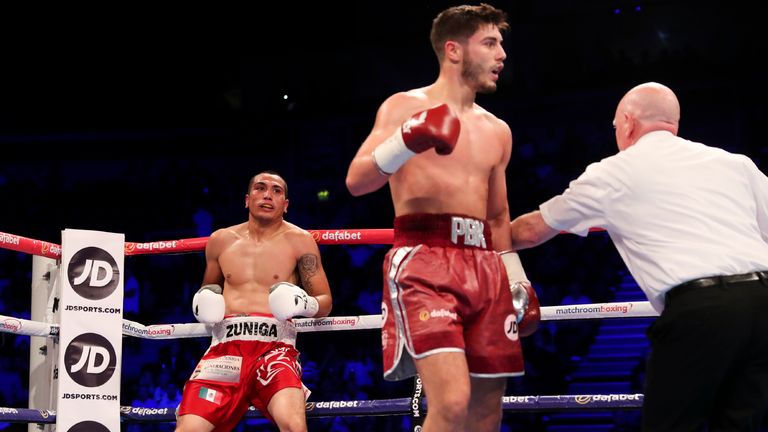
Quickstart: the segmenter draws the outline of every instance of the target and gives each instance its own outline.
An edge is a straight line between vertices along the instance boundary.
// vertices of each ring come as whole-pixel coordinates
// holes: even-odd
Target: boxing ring
[[[48,348],[59,339],[60,328],[49,311],[54,300],[50,297],[35,301],[34,295],[40,283],[53,284],[58,270],[57,264],[62,256],[62,247],[56,244],[0,232],[0,248],[45,258],[42,262],[33,262],[33,312],[30,320],[0,314],[0,332],[45,338]],[[584,394],[580,395],[549,395],[503,396],[502,404],[504,412],[530,411],[597,410],[636,409],[642,406],[643,394]],[[427,410],[427,403],[421,396],[420,382],[416,381],[412,395],[390,399],[317,401],[308,401],[306,405],[307,417],[364,416],[400,415],[418,418]],[[649,317],[659,315],[647,301],[640,301],[541,307],[541,320],[548,321]],[[39,382],[53,376],[49,371],[42,375],[32,376],[33,362],[41,362],[33,354],[35,348],[30,343],[30,395],[28,408],[0,407],[0,422],[48,424],[56,423],[56,406],[39,406],[40,395],[32,391],[34,386],[45,384],[50,391],[51,383]],[[122,318],[122,336],[146,339],[169,339],[210,337],[210,329],[201,323],[145,324]],[[366,330],[381,328],[381,315],[360,315],[293,319],[298,333]],[[368,245],[393,243],[393,231],[388,229],[308,230],[320,245]],[[208,237],[193,238],[142,243],[124,242],[125,256],[155,254],[174,254],[204,251]],[[120,406],[120,422],[175,422],[174,408]],[[251,407],[244,418],[261,418],[261,414]],[[34,311],[36,303],[48,308],[47,312]],[[56,399],[49,395],[54,404]]]

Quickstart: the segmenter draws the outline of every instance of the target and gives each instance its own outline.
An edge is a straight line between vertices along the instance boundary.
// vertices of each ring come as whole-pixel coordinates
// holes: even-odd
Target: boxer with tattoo
[[[211,346],[198,364],[185,386],[176,431],[221,431],[233,429],[251,404],[283,430],[306,431],[305,394],[295,342],[296,331],[291,317],[324,317],[330,313],[332,301],[329,285],[321,261],[318,247],[310,233],[282,219],[288,208],[287,184],[277,173],[266,171],[251,178],[245,200],[245,206],[249,211],[248,222],[215,231],[206,246],[206,266],[202,286],[193,298],[193,312],[198,321],[213,325]]]

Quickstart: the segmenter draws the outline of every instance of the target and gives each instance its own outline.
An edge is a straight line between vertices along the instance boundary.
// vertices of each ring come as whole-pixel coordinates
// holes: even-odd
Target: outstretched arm
[[[545,242],[559,233],[559,231],[550,227],[544,220],[540,211],[537,210],[518,217],[510,223],[510,236],[513,249],[523,249],[533,247]]]

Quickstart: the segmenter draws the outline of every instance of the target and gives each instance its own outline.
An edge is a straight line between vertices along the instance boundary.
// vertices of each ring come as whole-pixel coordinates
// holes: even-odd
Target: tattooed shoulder
[[[303,288],[310,294],[312,291],[311,278],[318,272],[318,257],[314,254],[305,254],[300,257],[297,265]]]

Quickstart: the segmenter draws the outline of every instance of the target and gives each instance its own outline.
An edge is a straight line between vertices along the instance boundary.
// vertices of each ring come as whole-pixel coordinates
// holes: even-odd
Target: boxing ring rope
[[[556,411],[566,409],[636,409],[642,406],[643,394],[605,394],[597,395],[511,396],[503,396],[503,411]],[[566,320],[641,317],[659,316],[647,301],[639,302],[623,302],[541,307],[541,320]],[[307,402],[307,417],[405,415],[412,413],[413,398],[408,397],[395,399]],[[163,324],[147,325],[123,319],[122,335],[148,339],[172,339],[210,336],[212,326],[198,323]],[[297,332],[377,329],[381,327],[381,315],[294,319]],[[319,244],[393,244],[393,229],[360,229],[356,230],[308,230]],[[208,237],[138,243],[125,241],[125,255],[133,255],[198,252],[204,250]],[[61,258],[61,245],[0,232],[0,248],[56,259]],[[0,315],[0,332],[32,336],[59,337],[59,325]],[[0,421],[49,424],[56,422],[56,412],[52,410],[0,407]],[[176,420],[173,408],[153,408],[121,406],[122,421],[161,422]],[[262,418],[262,414],[251,406],[245,418]],[[591,232],[604,230],[592,228]]]
[[[562,306],[541,306],[541,320],[563,320],[651,317],[659,316],[647,300],[640,302],[624,302],[585,304]],[[162,324],[146,325],[123,318],[123,335],[147,339],[171,339],[211,336],[210,326],[198,323]],[[339,316],[320,318],[302,318],[293,320],[297,332],[310,332],[377,329],[381,328],[381,315],[361,315],[357,316]],[[59,325],[34,321],[4,315],[0,315],[0,332],[13,333],[20,335],[54,337],[59,335]]]
[[[341,244],[364,244],[368,245],[381,244],[393,244],[394,238],[393,229],[340,229],[336,230],[307,230],[320,245]],[[125,255],[137,255],[196,252],[204,251],[209,236],[175,240],[165,240],[141,243],[137,242],[125,242]],[[11,234],[0,232],[0,248],[56,259],[61,258],[61,246],[57,244],[28,238]],[[589,232],[602,232],[601,228],[591,228]]]
[[[642,406],[643,394],[613,394],[611,395],[567,395],[545,396],[503,396],[502,401],[503,411],[536,411],[540,412],[559,411],[567,409],[592,410],[608,409],[612,410],[623,409],[636,409]],[[393,399],[314,402],[306,402],[306,413],[309,418],[347,416],[373,416],[406,415],[411,413],[411,398],[397,398]],[[153,408],[121,406],[121,420],[132,422],[175,422],[174,408]],[[56,412],[51,410],[42,410],[19,408],[0,408],[0,421],[47,424],[56,422]],[[262,414],[250,406],[244,418],[263,418]],[[422,407],[428,406],[425,400]]]
[[[392,244],[394,238],[393,229],[362,229],[356,230],[341,229],[337,230],[307,230],[318,243],[323,245],[334,244]],[[137,255],[200,252],[204,250],[209,237],[192,238],[146,242],[125,242],[125,256]],[[0,231],[0,248],[55,259],[61,258],[61,246],[57,244],[15,235]]]

